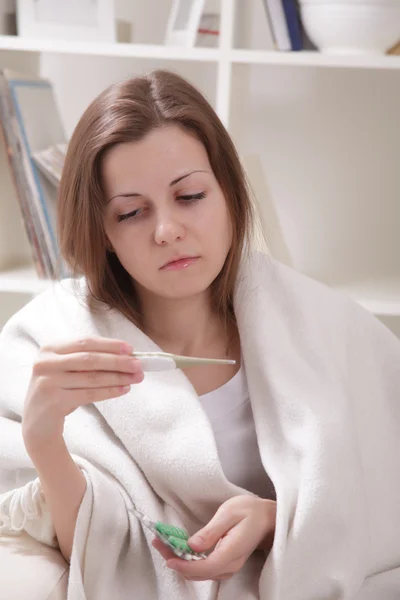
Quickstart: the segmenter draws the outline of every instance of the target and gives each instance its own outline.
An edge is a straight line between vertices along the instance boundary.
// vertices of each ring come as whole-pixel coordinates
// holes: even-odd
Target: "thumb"
[[[187,541],[194,551],[204,551],[213,548],[224,535],[241,520],[238,516],[233,514],[225,508],[221,507],[220,508],[212,519],[204,528],[200,530]]]

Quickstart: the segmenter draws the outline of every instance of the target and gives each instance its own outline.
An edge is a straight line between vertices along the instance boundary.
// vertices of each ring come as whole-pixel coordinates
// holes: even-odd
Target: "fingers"
[[[153,547],[156,548],[163,558],[167,561],[174,559],[185,563],[182,559],[177,558],[170,548],[163,544],[162,541],[157,538],[155,538],[152,543]],[[185,576],[186,579],[194,581],[202,581],[209,580],[211,577],[197,576]],[[216,576],[214,580],[218,581],[228,579],[232,577],[233,573],[227,572],[220,575]]]
[[[224,536],[221,539],[209,558],[212,559],[212,568],[219,569],[228,562],[231,563],[235,563],[240,562],[243,558],[247,558],[254,550],[254,542],[248,534],[248,530],[245,522],[241,521],[237,526],[233,528]]]
[[[169,560],[174,558],[178,558],[176,556],[171,549],[164,544],[159,538],[155,538],[152,543],[153,547],[157,550],[165,560]]]
[[[214,565],[211,560],[212,554],[209,557],[203,560],[192,562],[185,561],[176,557],[167,560],[167,567],[172,569],[187,579],[198,581],[227,579],[240,570],[243,566],[244,562],[239,562],[235,561],[231,562],[226,562],[222,565]]]
[[[23,433],[25,444],[37,449],[46,447],[62,434],[65,417],[81,406],[120,397],[128,393],[132,384],[141,382],[144,378],[140,362],[132,357],[132,347],[124,342],[105,338],[92,338],[42,347],[32,368],[32,376],[24,406],[23,419]]]
[[[221,575],[212,579],[214,581],[220,581],[230,579],[233,575],[233,573],[228,573]],[[205,581],[210,580],[210,578],[198,577],[185,577],[185,579],[193,581]]]
[[[119,340],[97,337],[51,345],[42,347],[40,353],[39,358],[35,367],[38,373],[41,374],[49,370],[57,369],[71,371],[90,371],[94,370],[123,372],[130,373],[140,372],[141,368],[140,362],[132,356],[133,349],[131,345]]]
[[[239,535],[235,535],[233,540],[228,540],[229,533],[221,539],[216,548],[206,559],[193,563],[191,562],[186,564],[175,559],[168,562],[168,566],[176,571],[186,577],[198,577],[202,579],[215,579],[223,574],[236,572],[241,569],[245,561],[248,557],[243,550],[243,531]]]
[[[140,361],[135,358],[124,355],[119,355],[107,353],[93,352],[75,353],[63,355],[55,353],[45,353],[42,351],[40,356],[34,367],[34,371],[36,375],[43,375],[49,372],[60,371],[112,371],[124,373],[140,373],[142,369]]]
[[[94,337],[77,340],[73,340],[69,342],[54,344],[41,348],[45,352],[50,352],[60,354],[68,354],[98,352],[117,354],[132,354],[133,350],[132,346],[129,344],[120,340],[98,337]]]
[[[189,543],[195,551],[204,551],[209,550],[214,547],[221,538],[241,521],[245,518],[245,514],[243,514],[243,510],[239,511],[235,506],[230,506],[235,503],[227,502],[221,505],[209,523],[202,529],[189,539]]]
[[[196,567],[200,561],[196,563],[188,563],[182,559],[177,558],[177,557],[172,551],[172,550],[162,543],[162,541],[157,538],[155,538],[152,543],[153,547],[157,549],[163,558],[167,561],[173,560],[177,563],[185,567],[185,565],[192,566]],[[220,581],[229,579],[234,575],[234,571],[232,568],[232,572],[230,572],[228,567],[226,572],[216,575],[212,578],[209,576],[190,575],[186,575],[179,570],[179,571],[186,579],[194,581],[204,581],[212,579],[216,581]]]
[[[70,354],[62,357],[63,365],[66,370],[71,371],[113,371],[125,373],[137,373],[142,371],[141,362],[135,358],[124,355],[119,355],[107,353],[93,352],[80,353]]]
[[[80,406],[88,405],[93,403],[120,397],[126,394],[130,391],[130,386],[117,387],[91,388],[68,390],[63,391],[63,397],[66,401],[65,408],[69,407],[69,410],[66,411],[68,415]]]
[[[52,379],[51,385],[55,385],[61,388],[68,390],[87,388],[95,388],[118,387],[129,386],[133,384],[137,384],[142,382],[144,378],[144,374],[141,370],[135,373],[124,373],[109,371],[93,371],[83,372],[62,372]]]

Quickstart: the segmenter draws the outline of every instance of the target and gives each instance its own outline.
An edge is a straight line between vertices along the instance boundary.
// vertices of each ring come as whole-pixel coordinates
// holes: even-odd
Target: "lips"
[[[198,257],[196,256],[179,256],[181,257],[177,257],[166,263],[161,267],[161,270],[167,270],[165,269],[176,267],[183,266],[191,264],[195,261],[196,261]]]

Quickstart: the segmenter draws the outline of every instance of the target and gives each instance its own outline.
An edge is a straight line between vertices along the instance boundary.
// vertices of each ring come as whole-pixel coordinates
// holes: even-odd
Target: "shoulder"
[[[341,372],[352,373],[358,370],[361,379],[366,370],[372,373],[379,367],[380,373],[397,372],[400,359],[400,340],[374,315],[341,291],[333,289],[291,268],[268,256],[257,253],[250,256],[242,265],[238,280],[235,308],[238,321],[245,333],[255,331],[258,337],[262,336],[264,344],[272,342],[275,348],[285,343],[290,352],[296,352],[304,357],[313,357],[313,363],[320,368],[331,368],[327,365],[339,366]],[[395,382],[400,383],[400,379],[397,374]],[[253,322],[258,323],[255,330]]]
[[[327,348],[337,348],[339,353],[344,355],[349,347],[359,348],[363,340],[370,345],[372,340],[379,345],[378,339],[398,352],[400,348],[400,340],[380,322],[378,318],[346,294],[303,274],[267,255],[258,252],[250,254],[242,263],[237,283],[235,302],[235,312],[240,319],[255,320],[268,324],[268,331],[277,330],[277,323],[281,323],[281,330],[289,333],[294,344],[299,343],[300,347],[311,346],[319,349],[321,353]]]
[[[244,302],[244,295],[255,294],[260,294],[262,298],[272,304],[280,307],[281,311],[297,314],[310,312],[316,317],[330,311],[330,320],[334,318],[336,314],[341,314],[348,311],[356,303],[346,294],[304,274],[297,270],[284,264],[271,256],[261,252],[252,252],[243,260],[239,273],[237,285],[237,293]]]
[[[373,331],[376,335],[391,338],[391,342],[400,347],[400,340],[379,320],[377,316],[365,308],[343,291],[329,286],[290,267],[267,255],[262,256],[261,253],[255,253],[251,259],[252,264],[251,269],[253,279],[264,280],[266,285],[262,286],[264,291],[264,296],[269,296],[271,300],[279,303],[282,308],[288,310],[297,315],[301,312],[303,316],[309,315],[309,318],[319,323],[326,322],[331,327],[340,322],[345,322],[350,331],[362,331],[367,334]]]

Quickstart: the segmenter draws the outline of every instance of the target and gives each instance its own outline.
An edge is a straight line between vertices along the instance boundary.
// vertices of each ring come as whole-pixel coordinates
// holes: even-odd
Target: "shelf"
[[[0,50],[10,50],[30,52],[127,58],[141,58],[185,61],[218,62],[221,56],[219,48],[204,48],[200,47],[186,48],[162,45],[73,41],[28,38],[16,36],[8,36],[0,35]],[[288,52],[281,52],[269,50],[234,49],[224,53],[224,58],[235,64],[254,64],[317,67],[355,68],[378,69],[400,69],[400,55],[357,55],[325,54],[314,51]]]
[[[389,316],[400,317],[400,277],[396,279],[392,278],[377,280],[363,280],[347,284],[335,285],[330,286],[345,293],[372,313],[379,316]]]
[[[315,51],[287,52],[281,52],[270,50],[243,50],[237,49],[231,51],[231,59],[234,64],[255,64],[318,67],[327,67],[367,69],[400,69],[400,55],[376,55],[356,54],[352,55],[330,54],[326,54]]]
[[[0,292],[20,293],[31,294],[37,294],[49,288],[52,283],[50,280],[39,280],[34,269],[27,267],[21,267],[12,270],[0,272]]]
[[[30,52],[67,54],[127,58],[150,58],[167,60],[217,62],[220,55],[219,48],[202,48],[198,47],[188,48],[175,47],[162,45],[156,45],[117,43],[108,43],[43,39],[38,39],[15,36],[0,36],[0,50],[10,50]]]

